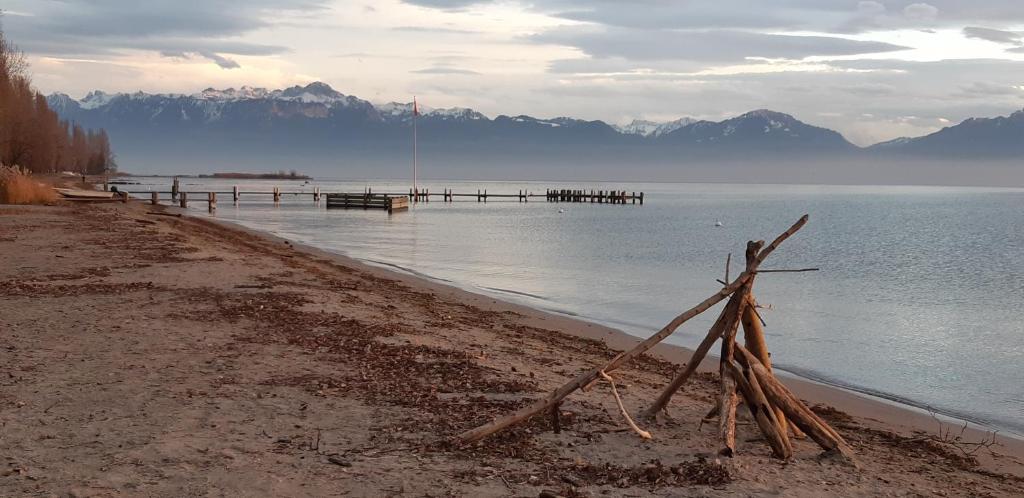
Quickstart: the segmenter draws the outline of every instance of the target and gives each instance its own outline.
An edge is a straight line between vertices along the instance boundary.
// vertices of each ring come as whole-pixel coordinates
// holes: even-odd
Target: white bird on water
[[[558,213],[561,214],[565,212],[564,209],[559,209]]]
[[[715,227],[722,227],[723,225],[721,221],[716,220],[714,224]]]

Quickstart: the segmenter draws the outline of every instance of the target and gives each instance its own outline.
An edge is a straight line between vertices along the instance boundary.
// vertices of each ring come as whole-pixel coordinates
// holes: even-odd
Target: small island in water
[[[301,174],[294,170],[287,172],[282,170],[275,173],[249,173],[231,172],[215,173],[204,175],[205,174],[198,175],[198,178],[240,179],[256,179],[279,180],[311,180],[311,176]]]

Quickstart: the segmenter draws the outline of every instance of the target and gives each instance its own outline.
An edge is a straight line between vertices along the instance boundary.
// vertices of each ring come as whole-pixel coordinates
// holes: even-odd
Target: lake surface
[[[733,275],[737,274],[747,239],[772,239],[805,213],[811,222],[770,257],[762,268],[820,267],[821,272],[761,274],[754,288],[767,324],[768,343],[777,366],[799,375],[981,423],[1008,433],[1024,434],[1024,216],[1024,190],[986,188],[599,183],[566,185],[557,183],[428,181],[423,184],[433,192],[452,187],[457,193],[488,189],[490,193],[543,192],[547,187],[645,191],[645,206],[532,202],[429,202],[390,216],[382,211],[327,210],[312,203],[311,196],[288,197],[276,207],[268,196],[243,197],[239,208],[221,195],[216,217],[381,265],[391,266],[534,307],[575,315],[646,337],[675,316],[719,289],[727,253],[733,253]],[[230,181],[182,179],[182,190],[228,189],[235,184],[250,190],[312,191],[314,184],[326,191],[409,191],[407,182],[344,182]],[[684,325],[668,342],[693,347],[701,340],[717,314],[717,308]],[[170,179],[154,177],[124,190],[169,189]],[[190,208],[206,213],[205,201]]]

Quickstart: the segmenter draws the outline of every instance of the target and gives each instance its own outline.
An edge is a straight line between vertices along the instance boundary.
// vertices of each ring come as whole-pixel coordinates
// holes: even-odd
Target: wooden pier
[[[317,204],[326,196],[326,207],[371,208],[387,209],[391,212],[408,208],[410,203],[429,202],[433,198],[447,203],[459,201],[473,201],[486,203],[490,200],[528,202],[533,199],[543,199],[547,202],[589,203],[622,205],[629,204],[644,204],[645,197],[643,192],[631,192],[616,190],[570,189],[546,189],[543,194],[521,189],[514,193],[491,193],[486,189],[478,189],[474,192],[455,193],[452,189],[444,188],[441,193],[423,189],[417,192],[375,192],[369,187],[361,193],[338,192],[326,193],[317,187],[304,191],[285,192],[276,186],[267,191],[241,191],[236,185],[229,190],[217,191],[202,190],[198,191],[181,191],[176,180],[170,191],[120,191],[125,195],[130,194],[137,197],[148,198],[154,204],[158,204],[162,198],[169,198],[172,204],[179,204],[182,208],[187,207],[189,201],[207,202],[211,213],[217,208],[217,195],[229,196],[234,205],[239,205],[242,196],[269,196],[276,205],[285,197],[309,196]]]

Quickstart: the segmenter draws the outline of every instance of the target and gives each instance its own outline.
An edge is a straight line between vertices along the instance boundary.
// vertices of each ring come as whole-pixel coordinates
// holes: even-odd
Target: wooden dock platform
[[[326,208],[338,208],[351,209],[355,208],[370,209],[385,209],[389,214],[395,211],[406,210],[409,208],[409,199],[405,196],[392,196],[381,194],[370,194],[330,193],[326,195]]]

